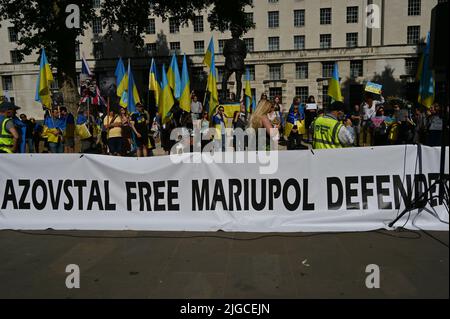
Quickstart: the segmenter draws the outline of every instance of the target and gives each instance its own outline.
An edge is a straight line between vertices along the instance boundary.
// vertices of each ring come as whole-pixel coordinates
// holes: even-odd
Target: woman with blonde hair
[[[254,129],[257,137],[258,137],[258,129],[266,129],[266,150],[270,150],[270,139],[277,141],[279,137],[278,128],[279,130],[279,125],[273,125],[268,116],[272,109],[273,102],[266,100],[262,100],[258,105],[250,120],[250,127]]]

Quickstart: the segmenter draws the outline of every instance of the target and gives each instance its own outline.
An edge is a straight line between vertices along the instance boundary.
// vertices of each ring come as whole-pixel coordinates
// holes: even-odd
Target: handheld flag
[[[181,96],[181,82],[177,59],[175,54],[173,54],[172,60],[167,74],[168,82],[170,87],[173,91],[174,96],[176,100],[179,100]]]
[[[116,82],[117,90],[117,96],[122,98],[124,93],[127,89],[128,85],[128,78],[122,58],[120,58],[118,62],[118,64],[115,71]]]
[[[251,89],[250,80],[250,73],[249,68],[247,68],[246,72],[246,76],[245,95],[245,103],[247,112],[250,112],[250,108],[252,107],[253,98]]]
[[[83,75],[87,78],[89,78],[93,76],[93,73],[92,73],[88,64],[83,54],[82,60],[82,64],[81,75]]]
[[[210,69],[211,67],[212,62],[212,58],[215,54],[214,49],[214,39],[212,36],[211,39],[203,61],[203,64],[207,65]]]
[[[40,64],[40,69],[38,77],[36,90],[35,101],[40,102],[44,106],[51,109],[52,103],[50,87],[51,84],[54,80],[52,72],[45,53],[44,47],[42,50]]]
[[[129,60],[128,67],[127,82],[127,87],[125,93],[122,97],[121,102],[120,100],[120,105],[127,108],[130,113],[132,113],[136,112],[136,104],[141,103],[138,91],[135,83],[133,74],[131,68],[131,63]]]
[[[215,110],[219,104],[218,92],[217,87],[217,76],[215,64],[215,58],[213,54],[211,58],[211,62],[210,71],[208,77],[207,90],[209,93],[209,114],[211,118]]]
[[[171,110],[175,102],[169,85],[165,69],[165,65],[163,65],[162,72],[161,94],[159,100],[160,104],[159,105],[159,113],[161,114],[161,118],[162,124],[166,123],[169,119],[170,118],[169,113]]]
[[[427,43],[419,68],[418,73],[418,77],[420,80],[418,102],[422,105],[427,107],[427,108],[431,107],[434,102],[435,94],[435,82],[433,77],[433,73],[430,67],[430,33],[428,33],[427,38]]]
[[[181,89],[180,108],[187,112],[191,112],[191,100],[190,83],[187,65],[186,57],[184,54],[182,70]]]
[[[334,66],[332,78],[329,80],[328,95],[329,96],[335,101],[343,102],[343,99],[340,87],[339,79],[339,75],[338,64],[337,61]]]
[[[160,84],[158,80],[156,64],[153,58],[152,60],[149,75],[149,91],[153,91],[155,96],[156,106],[159,106],[159,99],[161,88]]]

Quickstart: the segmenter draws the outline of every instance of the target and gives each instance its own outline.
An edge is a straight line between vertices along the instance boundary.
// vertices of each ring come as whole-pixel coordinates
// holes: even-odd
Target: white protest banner
[[[417,146],[407,145],[370,148],[355,148],[315,151],[275,152],[271,163],[239,163],[231,161],[195,164],[194,154],[179,155],[182,160],[176,165],[169,156],[148,158],[130,158],[87,155],[0,155],[0,229],[116,230],[213,231],[277,232],[326,231],[366,231],[384,228],[402,211],[410,197],[416,197],[439,177],[440,150],[436,148],[422,147],[422,156],[418,156]],[[429,209],[435,211],[436,217],[426,211],[412,213],[406,225],[409,229],[448,230],[448,224],[441,223],[436,216],[448,223],[448,212],[436,196],[439,191],[438,187],[432,191]],[[276,169],[270,174],[261,174],[261,165],[273,165]],[[397,224],[401,227],[406,221],[407,216]]]

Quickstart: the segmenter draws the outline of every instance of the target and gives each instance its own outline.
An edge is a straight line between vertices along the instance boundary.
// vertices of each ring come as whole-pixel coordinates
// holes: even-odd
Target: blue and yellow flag
[[[149,74],[149,91],[153,91],[155,96],[156,106],[160,105],[159,104],[159,99],[161,88],[160,84],[158,80],[157,69],[154,59],[152,59],[151,64],[151,66]]]
[[[328,95],[329,96],[335,101],[343,102],[343,97],[341,91],[339,80],[339,73],[338,64],[339,63],[335,62],[332,78],[329,80]]]
[[[181,83],[180,74],[178,66],[177,58],[175,54],[173,54],[172,60],[167,74],[168,82],[170,87],[173,91],[174,96],[176,100],[179,100],[181,96]]]
[[[190,81],[188,71],[186,56],[184,54],[182,70],[181,87],[181,89],[180,108],[187,112],[191,112],[191,100]]]
[[[118,62],[118,64],[115,71],[116,82],[117,90],[117,96],[122,98],[124,93],[127,89],[128,85],[128,79],[124,64],[122,58],[120,58]]]
[[[44,106],[48,108],[52,108],[52,103],[50,87],[52,82],[54,81],[53,75],[45,53],[45,49],[43,47],[41,54],[40,65],[40,69],[37,81],[35,101],[39,102]]]
[[[128,109],[128,112],[132,113],[136,112],[136,104],[141,103],[138,91],[135,83],[133,74],[131,68],[131,64],[129,60],[128,67],[128,72],[124,78],[125,79],[121,82],[126,82],[126,91],[124,91],[121,98],[120,103],[121,106]]]
[[[246,70],[246,76],[245,95],[245,103],[247,112],[250,112],[250,108],[252,107],[252,103],[253,99],[251,87],[250,82],[250,72],[248,67]]]
[[[219,104],[218,92],[217,87],[217,74],[215,64],[215,57],[216,56],[212,55],[211,60],[210,73],[209,71],[207,86],[207,90],[209,93],[209,113],[210,117],[212,117],[214,113],[214,112]]]
[[[420,63],[417,76],[419,80],[419,90],[418,103],[428,108],[431,107],[434,102],[435,96],[435,82],[433,76],[433,72],[430,67],[430,33],[428,33],[427,38],[427,44]]]
[[[203,64],[207,65],[210,69],[211,68],[212,60],[212,58],[215,54],[214,43],[214,39],[212,36],[211,39],[203,61]]]
[[[165,65],[163,65],[162,72],[162,79],[160,95],[159,102],[160,102],[158,110],[161,115],[161,118],[162,124],[165,124],[170,118],[169,114],[175,102],[169,85],[165,69]]]

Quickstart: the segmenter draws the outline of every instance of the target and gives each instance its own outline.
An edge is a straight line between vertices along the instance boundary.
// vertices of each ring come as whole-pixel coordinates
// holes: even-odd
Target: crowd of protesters
[[[407,144],[421,144],[440,147],[443,127],[442,109],[437,103],[429,108],[421,107],[413,107],[407,102],[397,99],[387,101],[381,96],[365,92],[363,104],[335,110],[324,109],[317,105],[313,95],[303,102],[300,97],[295,97],[289,107],[283,105],[280,97],[269,100],[266,94],[262,94],[255,110],[247,111],[242,101],[240,111],[235,111],[233,118],[226,115],[225,106],[219,106],[211,117],[193,91],[192,98],[191,112],[186,112],[175,106],[168,122],[162,124],[160,114],[156,113],[150,114],[143,104],[138,104],[136,112],[129,114],[127,110],[117,105],[99,107],[80,103],[77,113],[72,115],[63,105],[56,105],[50,110],[45,111],[44,121],[39,122],[20,113],[20,108],[5,101],[0,109],[0,118],[2,142],[0,148],[1,153],[73,153],[77,150],[82,153],[145,157],[154,155],[154,150],[160,145],[165,154],[169,153],[177,141],[172,139],[171,133],[174,128],[184,128],[191,133],[196,127],[204,136],[213,127],[216,133],[202,140],[201,145],[203,149],[212,139],[219,143],[219,148],[225,149],[225,138],[228,128],[234,129],[263,128],[267,130],[267,141],[272,141],[291,150],[308,149],[313,143],[313,131],[315,119],[334,113],[333,118],[341,123],[348,138],[345,146],[373,146]],[[233,146],[235,150],[244,150],[248,144],[247,138],[243,143],[234,137]]]

